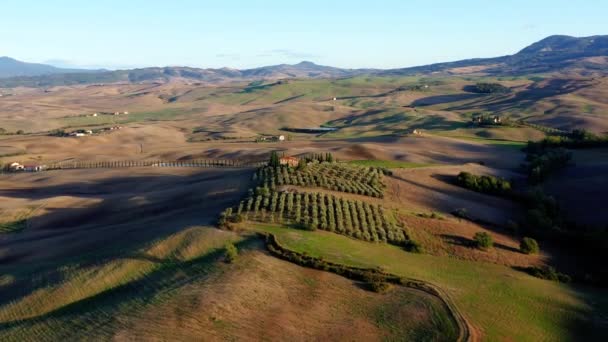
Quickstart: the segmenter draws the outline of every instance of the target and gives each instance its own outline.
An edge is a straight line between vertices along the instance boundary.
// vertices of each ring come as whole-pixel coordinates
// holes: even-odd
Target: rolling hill
[[[584,75],[599,73],[606,74],[608,70],[608,36],[575,37],[559,35],[554,35],[532,44],[513,55],[490,58],[473,59],[408,68],[388,70],[378,73],[381,75],[400,76],[430,73],[439,73],[448,75],[478,73],[487,74],[497,76],[558,72],[578,71]]]

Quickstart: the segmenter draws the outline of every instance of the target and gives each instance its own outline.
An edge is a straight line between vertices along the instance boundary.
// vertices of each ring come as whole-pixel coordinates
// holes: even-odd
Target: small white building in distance
[[[98,115],[98,113],[93,113],[92,115],[93,117],[97,117]]]
[[[14,163],[9,164],[9,169],[11,172],[22,171],[24,170],[24,165],[21,164],[17,162],[12,162]]]
[[[335,97],[333,97],[333,101],[336,101],[338,99]]]
[[[285,136],[283,135],[279,135],[278,140],[281,141],[285,141]]]

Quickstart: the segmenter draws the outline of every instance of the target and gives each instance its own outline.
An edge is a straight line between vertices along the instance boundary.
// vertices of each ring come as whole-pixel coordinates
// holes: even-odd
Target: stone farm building
[[[294,167],[298,166],[299,162],[299,159],[295,157],[287,156],[289,157],[282,157],[279,159],[280,165],[287,165],[293,167]]]
[[[34,164],[28,165],[29,164],[24,165],[20,163],[16,162],[12,162],[14,163],[9,164],[9,171],[14,172],[24,171],[31,172],[37,172],[42,171],[47,169],[46,165],[32,165]]]

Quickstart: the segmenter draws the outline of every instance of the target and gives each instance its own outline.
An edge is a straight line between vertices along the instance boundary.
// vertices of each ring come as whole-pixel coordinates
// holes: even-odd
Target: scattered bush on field
[[[536,240],[532,238],[526,237],[524,237],[521,242],[520,245],[520,249],[522,253],[527,254],[537,254],[539,251],[539,246]]]
[[[435,219],[439,220],[443,220],[445,219],[444,216],[436,212],[433,212],[429,213],[419,213],[415,215],[422,218]]]
[[[238,250],[236,246],[232,243],[227,243],[225,247],[225,261],[228,263],[232,263],[237,259],[238,255]]]
[[[493,245],[493,240],[491,236],[491,235],[486,232],[476,232],[473,239],[477,248],[485,250],[491,248]]]

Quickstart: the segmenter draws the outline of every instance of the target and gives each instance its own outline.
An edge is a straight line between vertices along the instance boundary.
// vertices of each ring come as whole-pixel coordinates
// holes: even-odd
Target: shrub
[[[539,246],[536,240],[532,238],[526,237],[524,237],[521,242],[520,245],[520,249],[522,253],[529,254],[535,254],[539,252]]]
[[[444,220],[444,217],[440,214],[436,212],[433,212],[429,213],[420,213],[416,214],[418,217],[432,219],[440,220]]]
[[[371,281],[367,283],[369,289],[374,292],[380,293],[384,293],[390,289],[390,285],[386,282],[382,281]]]
[[[232,222],[237,223],[243,222],[244,218],[242,214],[237,213],[237,214],[232,217]]]
[[[423,247],[417,242],[413,240],[409,240],[407,241],[406,242],[404,248],[408,251],[412,253],[416,253],[421,254],[424,252]]]
[[[493,245],[493,240],[491,236],[491,235],[486,232],[477,232],[474,236],[473,240],[474,240],[476,247],[480,249],[487,249],[492,247]]]
[[[572,280],[570,276],[566,274],[558,272],[555,268],[548,266],[541,267],[529,267],[525,269],[530,275],[543,279],[562,282],[564,283],[568,283]]]
[[[459,218],[467,219],[469,218],[468,213],[466,209],[467,208],[460,208],[451,213],[455,216]]]
[[[227,243],[225,247],[225,261],[228,263],[233,263],[236,259],[238,255],[238,250],[236,246],[232,243]]]

